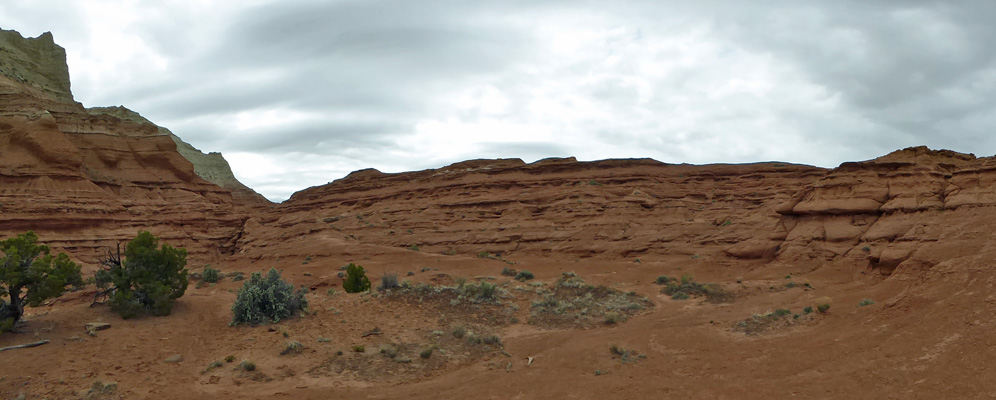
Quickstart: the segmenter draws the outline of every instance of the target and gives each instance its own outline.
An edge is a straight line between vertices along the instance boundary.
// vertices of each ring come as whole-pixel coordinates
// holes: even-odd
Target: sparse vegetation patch
[[[555,283],[552,290],[533,302],[530,323],[545,327],[560,327],[567,326],[582,327],[593,326],[600,322],[607,323],[618,323],[639,312],[653,307],[653,303],[646,298],[631,292],[625,293],[603,286],[594,286],[587,283],[573,272],[565,272]]]
[[[714,303],[730,302],[735,299],[735,295],[716,284],[709,283],[705,284],[695,282],[693,278],[687,275],[681,277],[680,282],[674,279],[668,279],[662,292],[676,300],[682,300],[694,297],[702,296],[706,297],[707,301]]]

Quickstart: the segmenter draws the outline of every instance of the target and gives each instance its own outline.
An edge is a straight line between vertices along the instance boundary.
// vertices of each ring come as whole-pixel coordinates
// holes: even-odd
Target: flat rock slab
[[[181,354],[175,354],[164,359],[163,362],[168,363],[178,363],[184,360]]]
[[[85,330],[89,332],[93,332],[103,330],[109,329],[111,326],[111,324],[102,322],[93,322],[85,324]]]

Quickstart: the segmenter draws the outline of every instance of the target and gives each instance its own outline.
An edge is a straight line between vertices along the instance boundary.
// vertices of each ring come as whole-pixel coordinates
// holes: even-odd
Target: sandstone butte
[[[51,344],[1,353],[0,397],[83,398],[96,380],[117,385],[90,398],[184,399],[189,398],[608,398],[980,398],[996,393],[995,334],[996,159],[922,147],[902,149],[870,161],[845,163],[833,169],[783,163],[691,165],[634,159],[581,162],[571,158],[525,163],[519,159],[471,160],[432,170],[391,174],[365,169],[328,184],[296,192],[287,202],[272,204],[236,181],[220,154],[204,154],[124,107],[86,108],[72,99],[64,51],[49,34],[26,39],[14,31],[1,31],[0,50],[0,237],[33,230],[54,249],[69,252],[91,276],[103,251],[144,229],[190,251],[188,268],[197,273],[207,263],[227,274],[279,268],[290,282],[309,287],[310,314],[274,325],[228,327],[238,281],[191,286],[168,317],[122,320],[102,305],[92,305],[93,286],[30,309],[17,332],[0,335],[0,348],[48,338]],[[429,288],[343,294],[339,268],[350,262],[363,265],[376,283],[386,272]],[[661,275],[713,282],[730,295],[722,302],[672,299],[655,280]],[[453,294],[480,281],[497,284],[501,301],[485,305]],[[532,271],[536,279],[522,283],[502,274],[504,268]],[[89,322],[110,322],[112,327],[90,336],[83,329]],[[305,345],[300,354],[280,355],[289,339]],[[235,369],[240,360],[253,360],[256,372]],[[805,310],[830,303],[826,313]],[[578,277],[593,286],[572,285]]]

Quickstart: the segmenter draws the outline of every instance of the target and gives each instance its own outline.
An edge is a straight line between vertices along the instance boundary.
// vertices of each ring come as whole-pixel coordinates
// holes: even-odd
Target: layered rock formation
[[[936,151],[921,146],[897,151],[870,161],[844,163],[815,182],[804,187],[793,198],[777,209],[783,216],[770,239],[783,243],[781,256],[793,260],[817,259],[822,260],[848,259],[856,264],[877,268],[884,274],[890,274],[901,265],[928,267],[988,247],[995,221],[991,211],[996,204],[996,159],[986,158],[944,150]]]
[[[504,257],[520,254],[539,254],[571,259],[591,257],[656,259],[674,255],[698,258],[708,256],[771,259],[779,246],[767,238],[780,221],[775,209],[790,198],[802,186],[824,175],[825,170],[815,167],[777,163],[696,166],[664,164],[650,159],[579,162],[573,159],[549,159],[530,164],[514,159],[469,161],[438,169],[387,175],[374,170],[361,170],[331,184],[300,191],[268,214],[252,217],[239,244],[239,252],[260,255],[271,252],[265,248],[278,245],[287,238],[321,234],[347,240],[440,253],[487,254]]]
[[[1,31],[0,52],[3,56],[0,82],[0,235],[4,237],[32,229],[50,244],[72,251],[79,257],[92,261],[106,246],[134,236],[138,230],[150,230],[172,243],[185,246],[193,253],[211,257],[230,252],[243,218],[236,210],[239,200],[256,203],[264,200],[253,198],[251,191],[238,194],[200,177],[191,162],[180,153],[172,135],[124,108],[88,110],[71,98],[64,50],[53,42],[50,34],[24,39],[15,31]]]

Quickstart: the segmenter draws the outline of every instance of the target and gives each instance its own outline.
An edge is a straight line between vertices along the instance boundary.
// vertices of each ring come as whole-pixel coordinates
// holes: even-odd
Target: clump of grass
[[[618,312],[607,312],[604,316],[604,323],[607,325],[613,325],[622,322],[626,321],[627,319],[626,315]]]
[[[803,314],[806,315],[807,315],[813,312],[813,308],[812,306],[808,306],[803,309]]]
[[[408,247],[409,250],[416,251],[420,251],[420,247],[416,244],[412,244],[412,245]]]
[[[516,269],[505,267],[502,271],[500,275],[513,277],[516,276],[518,271]]]
[[[501,344],[501,340],[499,336],[493,335],[482,338],[482,342],[485,344],[490,344],[488,345],[495,344]]]
[[[477,254],[478,259],[479,258],[489,259],[493,258],[491,254],[487,251],[482,251]]]
[[[257,367],[256,366],[254,362],[248,360],[244,360],[239,364],[239,368],[245,371],[255,371]]]
[[[233,355],[229,355],[224,358],[225,362],[228,363],[234,362],[235,358],[235,356]]]
[[[466,329],[462,326],[456,326],[458,327],[454,327],[452,331],[452,335],[456,338],[462,338],[466,336]]]
[[[303,351],[304,347],[300,342],[296,341],[291,341],[286,343],[284,348],[280,354],[283,355],[294,354],[298,354]]]
[[[791,281],[785,285],[785,287],[790,289],[795,287],[798,285],[793,281]]]
[[[871,305],[875,303],[872,299],[864,299],[859,302],[858,307],[861,307]]]
[[[383,347],[380,349],[380,353],[389,358],[396,358],[398,354],[398,350],[395,346],[391,345],[393,346],[387,346]]]
[[[326,343],[331,342],[331,340],[330,338],[322,337],[318,337],[317,340],[320,343]]]
[[[534,279],[534,274],[531,272],[527,270],[521,270],[523,271],[518,271],[515,275],[514,279],[518,280],[519,281],[526,281]]]
[[[654,282],[655,284],[664,285],[668,284],[670,282],[675,279],[669,277],[665,275],[661,275],[656,278]]]
[[[432,354],[434,349],[433,350],[432,346],[421,351],[419,355],[422,359],[426,359],[430,358]]]
[[[819,312],[824,314],[827,313],[830,308],[831,304],[831,299],[828,297],[823,297],[816,299],[817,309]]]
[[[93,382],[88,392],[88,398],[94,395],[108,395],[113,393],[117,390],[118,386],[117,382],[109,382],[105,383],[98,380]]]
[[[355,346],[353,346],[352,349],[354,352],[361,353],[365,352],[365,346],[359,345]]]
[[[394,272],[385,272],[381,277],[381,284],[379,288],[381,290],[385,290],[399,287],[398,274]]]
[[[757,334],[766,330],[769,330],[778,325],[790,323],[793,321],[785,322],[780,322],[785,317],[793,313],[788,309],[778,309],[763,315],[754,315],[744,320],[740,321],[734,326],[734,330],[740,331],[750,335]],[[796,313],[792,320],[797,320],[800,316]]]
[[[223,362],[217,360],[212,362],[207,366],[205,370],[201,371],[201,375],[211,371],[212,370],[220,367],[223,366]]]
[[[639,360],[647,357],[634,350],[628,350],[616,344],[611,344],[609,347],[610,352],[614,358],[618,357],[622,363],[626,363],[635,361]]]

